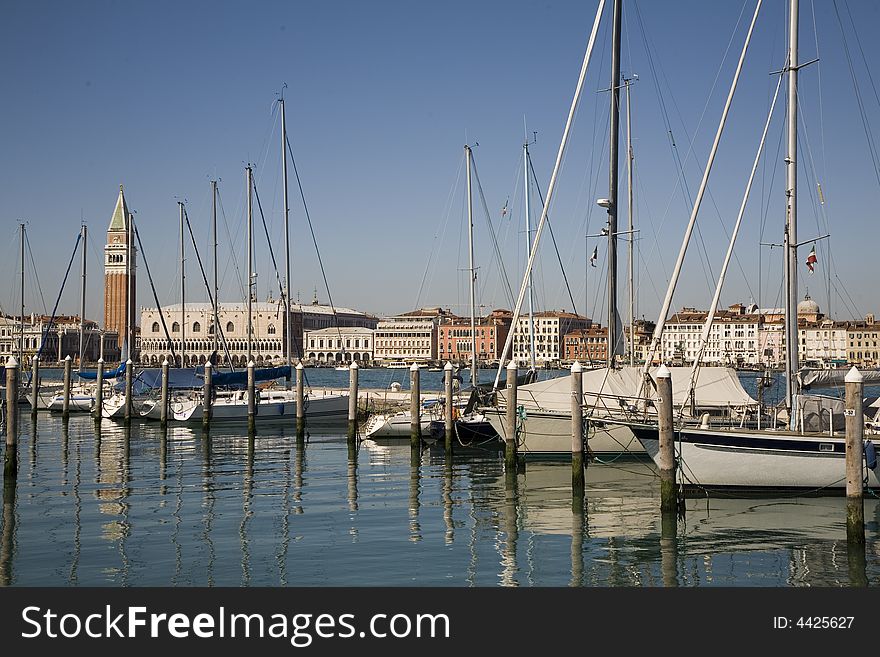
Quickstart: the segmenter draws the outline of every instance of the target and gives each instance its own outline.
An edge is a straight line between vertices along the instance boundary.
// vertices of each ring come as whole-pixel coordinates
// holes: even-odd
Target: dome
[[[804,300],[797,304],[797,315],[819,315],[820,309],[817,303],[811,299],[810,295],[806,293]]]

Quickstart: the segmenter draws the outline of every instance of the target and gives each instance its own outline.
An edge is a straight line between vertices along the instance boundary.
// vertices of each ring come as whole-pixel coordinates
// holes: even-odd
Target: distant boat
[[[391,361],[383,367],[390,369],[409,369],[410,365],[403,361]]]

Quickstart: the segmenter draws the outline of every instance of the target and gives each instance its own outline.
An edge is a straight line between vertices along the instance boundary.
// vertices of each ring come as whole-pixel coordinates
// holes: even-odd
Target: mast
[[[609,171],[608,241],[608,294],[609,298],[608,315],[608,335],[607,366],[613,368],[618,350],[617,270],[618,266],[617,253],[618,173],[619,105],[621,8],[622,0],[614,0],[613,5],[611,92],[609,152],[610,156]]]
[[[20,225],[20,246],[21,268],[20,274],[21,280],[19,338],[19,366],[23,368],[24,321],[25,299],[25,226],[22,222]],[[59,340],[58,354],[60,358],[61,349],[61,345]]]
[[[216,211],[217,181],[211,181],[212,189],[212,222],[213,244],[213,298],[214,302],[213,313],[213,323],[214,327],[213,334],[213,352],[216,356],[219,346],[219,326],[218,307],[219,303],[218,292],[218,275],[217,252],[217,215]]]
[[[795,422],[794,411],[796,407],[795,398],[797,394],[796,376],[798,371],[797,310],[798,295],[797,258],[797,93],[799,4],[797,0],[789,0],[789,55],[788,78],[788,140],[786,161],[787,169],[787,197],[785,242],[786,298],[785,308],[786,322],[786,401],[789,411],[790,424]]]
[[[633,179],[633,157],[631,127],[631,114],[630,89],[633,79],[624,79],[624,85],[626,93],[627,173],[628,199],[628,265],[629,321],[629,366],[633,368],[635,363],[634,356],[635,307],[634,268],[634,236]]]
[[[477,350],[475,312],[475,288],[476,274],[474,266],[472,198],[471,181],[472,153],[469,146],[465,145],[467,180],[468,235],[469,245],[469,269],[470,325],[471,345],[472,349],[471,360],[471,384],[476,387],[478,374],[477,369]]]
[[[80,312],[79,335],[79,370],[82,371],[84,360],[84,326],[86,307],[86,255],[87,233],[87,225],[81,224],[81,246],[82,250],[81,257],[81,297]]]
[[[132,359],[133,354],[132,305],[131,301],[132,283],[132,265],[131,261],[132,247],[132,237],[133,215],[129,213],[126,240],[126,334],[125,339],[127,346],[127,350],[124,360]]]
[[[185,308],[185,258],[184,235],[184,206],[182,202],[178,201],[179,209],[180,239],[180,244],[179,251],[181,271],[181,289],[180,293],[181,305],[180,315],[181,333],[181,367],[186,367],[185,356],[185,342],[186,332],[185,327],[186,323]]]
[[[253,296],[252,292],[253,280],[253,193],[252,167],[246,166],[247,190],[247,302],[247,363],[249,364],[252,359],[252,306]]]
[[[282,166],[283,188],[284,217],[285,253],[285,287],[284,291],[285,313],[285,342],[286,364],[289,369],[292,365],[292,333],[290,299],[290,281],[291,277],[290,262],[289,217],[288,186],[288,180],[286,154],[286,123],[284,97],[280,98],[281,110]],[[287,389],[291,388],[291,377],[289,372],[285,380]]]
[[[530,196],[529,161],[528,139],[523,143],[524,153],[524,196],[527,258],[531,248]],[[532,272],[529,270],[528,277],[529,311],[529,321],[528,321],[530,345],[530,369],[536,372],[536,339],[534,327],[534,296],[532,282]]]

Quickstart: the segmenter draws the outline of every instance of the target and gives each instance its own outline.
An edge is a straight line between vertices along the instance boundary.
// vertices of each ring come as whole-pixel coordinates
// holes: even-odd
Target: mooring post
[[[69,354],[64,358],[63,384],[62,419],[67,420],[69,416],[70,390],[71,384],[71,358]]]
[[[420,412],[421,408],[420,391],[420,370],[418,364],[413,363],[410,369],[410,375],[411,397],[410,403],[411,425],[411,442],[412,446],[416,447],[420,445],[421,431],[421,417]]]
[[[297,433],[300,434],[304,433],[305,423],[304,390],[304,367],[301,361],[295,366],[296,374],[296,413]]]
[[[15,477],[17,448],[18,390],[18,372],[19,366],[14,356],[10,356],[5,364],[6,375],[6,445],[4,474],[11,473]]]
[[[130,358],[126,361],[125,378],[125,394],[124,417],[125,423],[130,423],[133,403],[132,397],[133,375],[133,363]]]
[[[578,360],[571,365],[571,446],[572,468],[572,482],[573,494],[583,495],[585,484],[585,474],[583,417],[582,413],[583,397],[582,367]]]
[[[508,472],[516,472],[517,462],[517,434],[516,430],[517,424],[517,382],[518,370],[516,360],[511,360],[508,364],[506,370],[506,388],[507,396],[506,419],[505,452],[505,465]]]
[[[94,415],[94,419],[96,423],[100,424],[102,418],[103,398],[104,365],[104,361],[102,357],[98,359],[96,381],[95,396]]]
[[[452,450],[454,429],[453,408],[453,366],[448,360],[444,367],[444,387],[445,395],[444,418],[445,450],[448,451]]]
[[[31,381],[31,396],[32,400],[31,407],[31,414],[35,416],[37,413],[39,402],[40,381],[39,364],[39,359],[37,355],[32,356]]]
[[[202,425],[205,430],[209,429],[212,415],[213,395],[212,379],[213,373],[213,367],[209,358],[205,363],[204,370],[203,397],[203,408]]]
[[[349,369],[349,398],[348,421],[348,438],[349,442],[353,442],[357,434],[358,387],[359,368],[357,362],[353,360]]]
[[[660,472],[661,494],[661,512],[675,514],[677,509],[676,488],[676,468],[674,450],[673,406],[671,372],[665,365],[661,365],[656,374],[657,387],[659,450],[658,463]]]
[[[167,425],[169,410],[169,372],[170,364],[167,358],[164,358],[161,367],[160,407],[160,421],[162,428]]]
[[[256,399],[255,372],[255,362],[252,360],[247,363],[247,388],[248,410],[248,425],[249,433],[253,433],[255,429]]]
[[[864,437],[863,383],[863,377],[856,367],[852,367],[845,378],[845,420],[846,442],[846,486],[847,508],[847,541],[853,543],[865,543],[863,489]]]

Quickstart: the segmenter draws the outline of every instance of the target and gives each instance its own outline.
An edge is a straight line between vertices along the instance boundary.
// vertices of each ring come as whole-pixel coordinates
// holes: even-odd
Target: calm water
[[[35,429],[27,412],[21,414],[18,479],[4,488],[0,583],[22,586],[52,585],[165,586],[219,585],[240,586],[379,585],[464,586],[792,586],[880,584],[880,506],[874,498],[866,500],[867,554],[846,553],[844,499],[690,500],[676,536],[665,536],[660,526],[658,482],[652,464],[629,460],[588,467],[587,503],[583,512],[572,512],[569,464],[530,463],[514,484],[505,480],[500,454],[487,451],[458,452],[448,461],[441,450],[412,454],[408,445],[380,446],[366,441],[350,452],[343,435],[311,434],[299,444],[293,432],[261,431],[252,442],[227,430],[213,430],[210,437],[183,427],[170,428],[164,442],[157,425],[134,425],[129,432],[106,420],[97,434],[89,417],[72,416],[66,429],[58,416],[41,414]]]

